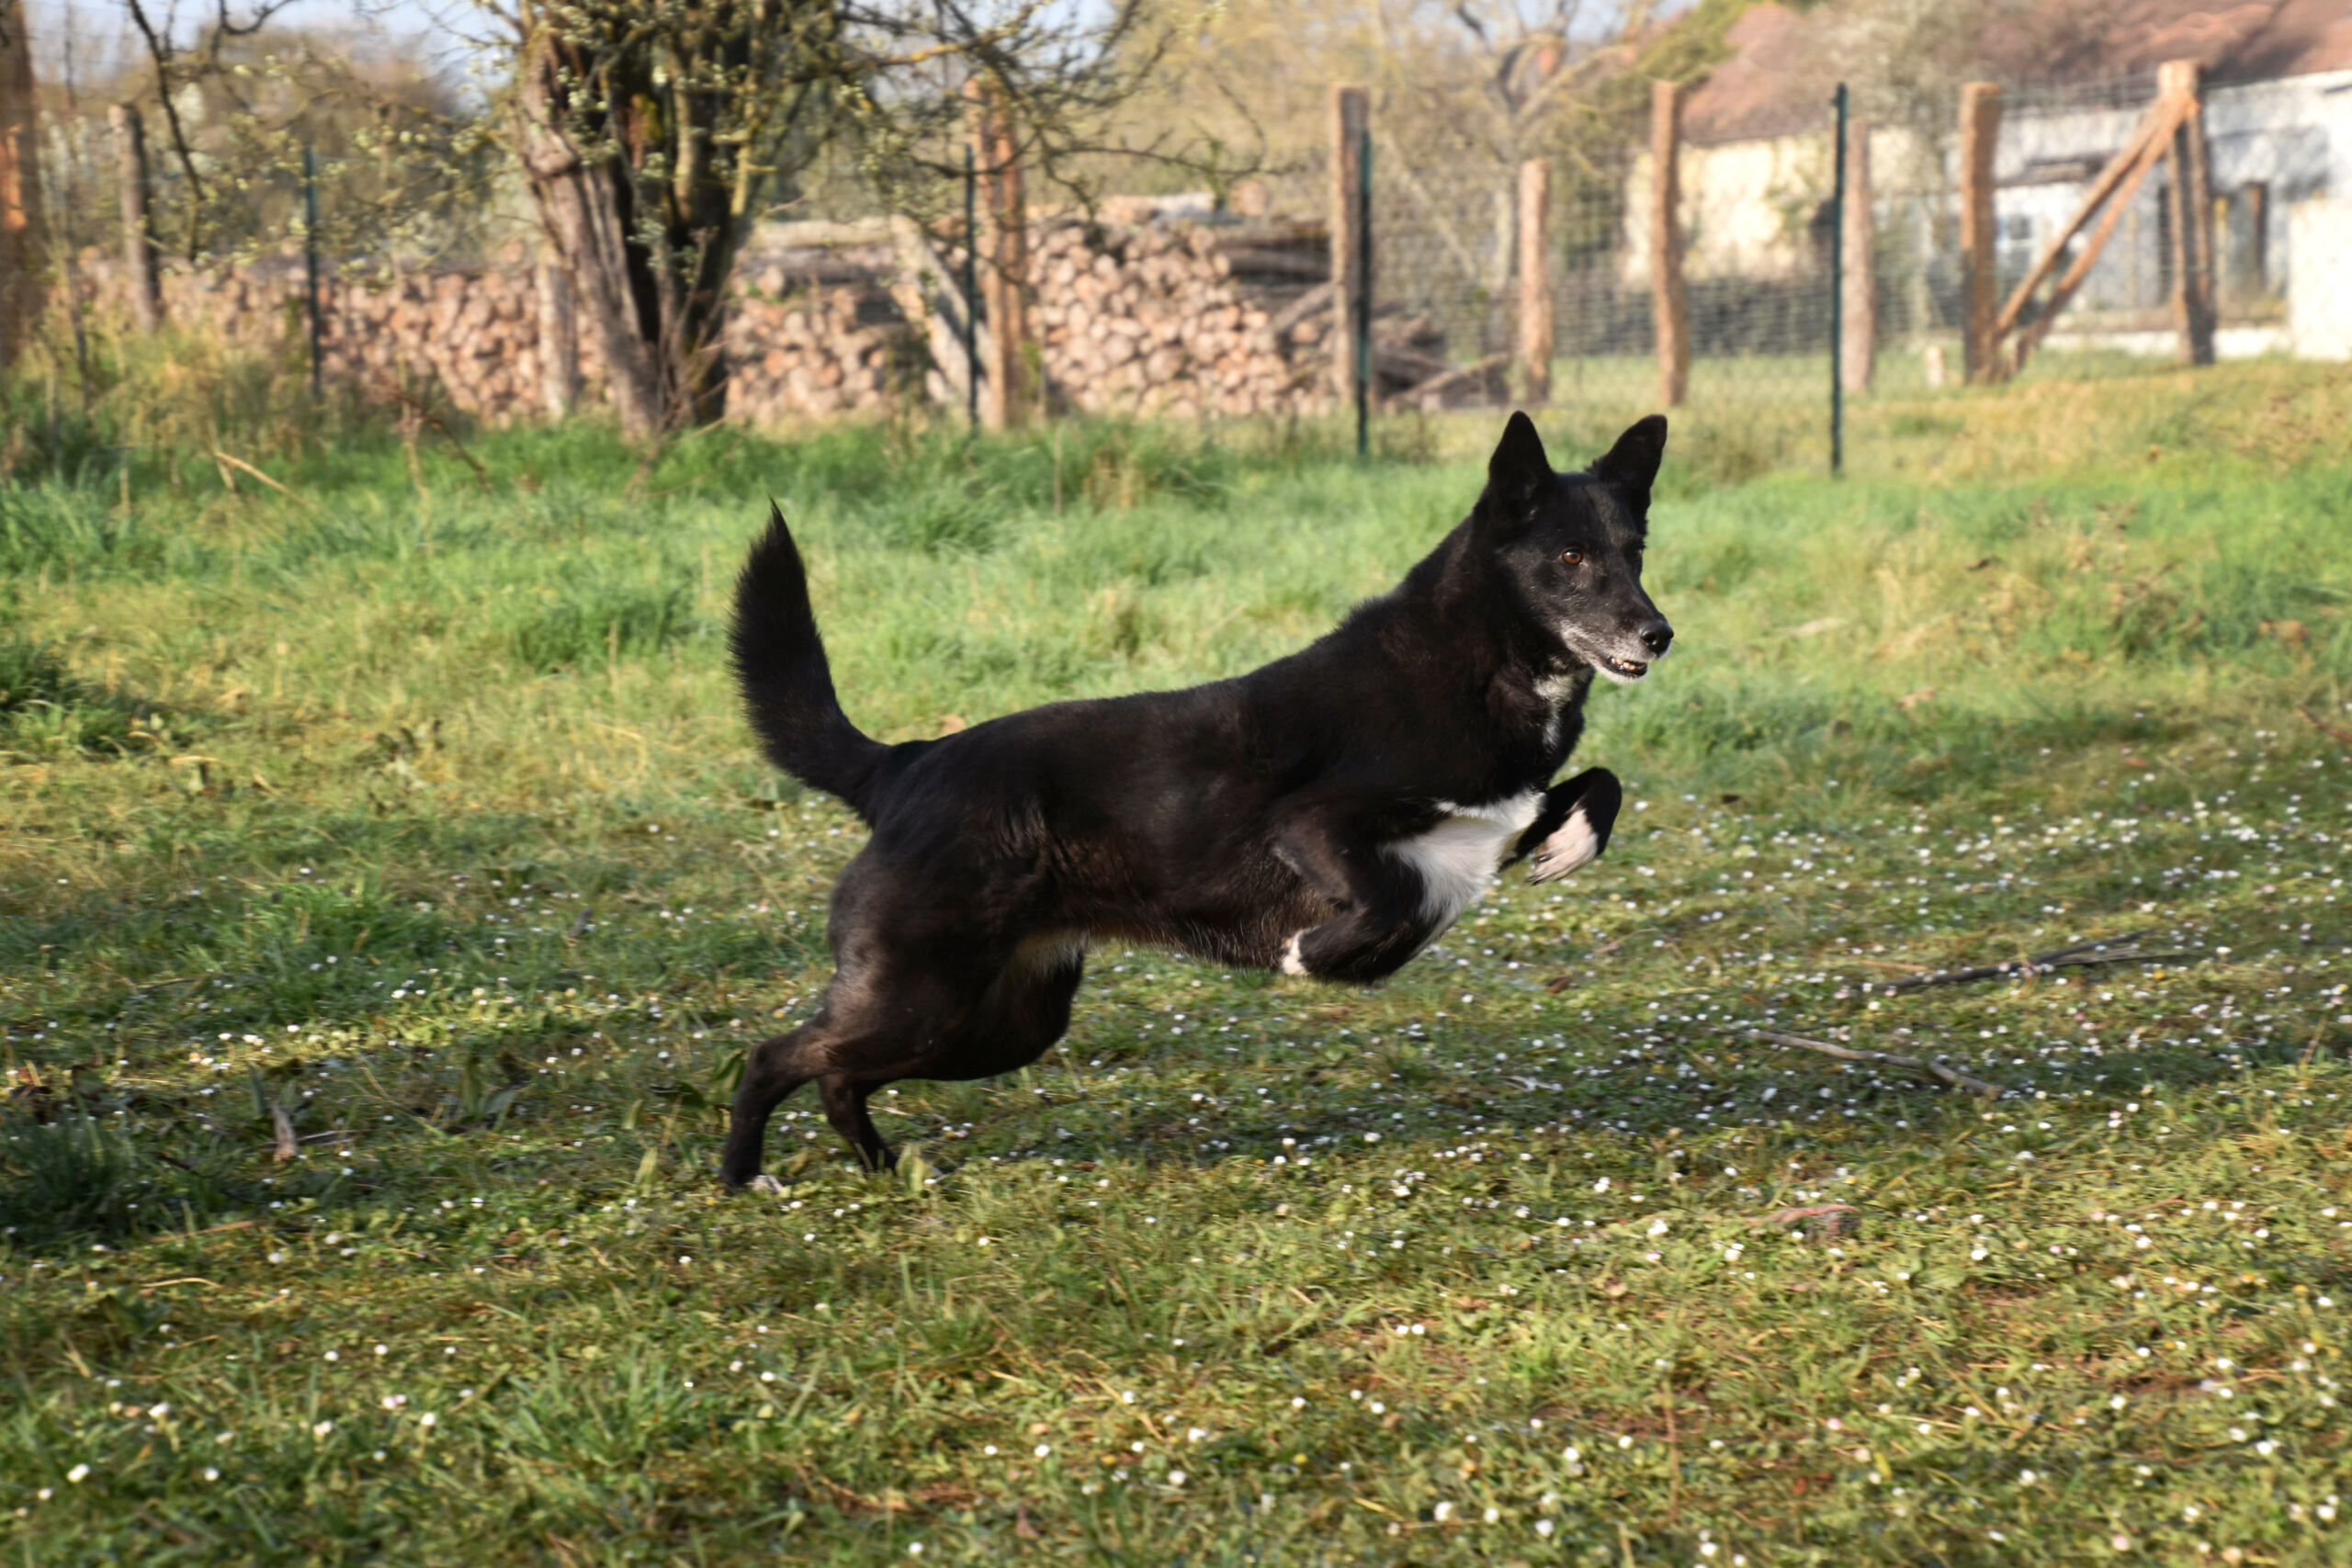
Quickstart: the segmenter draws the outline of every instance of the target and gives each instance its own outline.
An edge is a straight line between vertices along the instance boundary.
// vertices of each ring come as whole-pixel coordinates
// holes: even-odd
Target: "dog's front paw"
[[[754,1177],[745,1187],[745,1190],[763,1196],[781,1198],[786,1195],[787,1190],[783,1182],[772,1174],[763,1173]]]
[[[1598,858],[1606,841],[1588,817],[1584,805],[1580,803],[1570,811],[1565,822],[1543,841],[1532,858],[1530,879],[1539,884],[1566,876]]]
[[[1280,971],[1286,975],[1304,976],[1310,973],[1306,966],[1301,953],[1301,943],[1307,931],[1302,931],[1293,934],[1284,944],[1279,962]]]

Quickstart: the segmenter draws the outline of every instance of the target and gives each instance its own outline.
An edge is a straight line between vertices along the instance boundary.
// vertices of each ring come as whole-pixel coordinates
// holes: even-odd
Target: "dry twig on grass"
[[[247,473],[279,493],[328,516],[334,515],[321,503],[294,491],[250,463],[222,451],[215,451],[212,455],[219,465]]]
[[[1843,1061],[1875,1063],[1928,1074],[1953,1088],[1963,1089],[1986,1099],[1996,1099],[2004,1091],[1998,1085],[1966,1075],[1938,1062],[1872,1050],[1860,1050],[1781,1032],[1752,1028],[1746,1032],[1750,1037],[1773,1043],[1809,1050]]]
[[[486,466],[470,451],[454,430],[428,405],[403,388],[388,374],[379,371],[374,378],[382,391],[403,407],[410,416],[442,435],[458,457],[469,467],[481,492],[489,493],[492,488],[492,479]]]
[[[2023,960],[2007,960],[1994,964],[1910,976],[1889,982],[1865,982],[1865,989],[1895,992],[1996,978],[2025,977],[2048,970],[2129,963],[2201,959],[2205,954],[2191,951],[2143,951],[2133,945],[2154,932],[2143,931],[2047,952]]]
[[[2299,705],[2296,709],[2297,713],[2320,732],[2344,745],[2352,746],[2352,733],[2324,721],[2315,716],[2306,707]]]

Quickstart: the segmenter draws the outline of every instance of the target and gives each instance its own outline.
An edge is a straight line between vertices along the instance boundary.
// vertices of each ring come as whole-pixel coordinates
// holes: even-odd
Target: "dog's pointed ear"
[[[1617,489],[1632,506],[1636,515],[1645,514],[1667,441],[1668,421],[1662,414],[1651,414],[1634,423],[1619,438],[1611,450],[1592,465],[1590,473]]]
[[[1513,412],[1491,457],[1488,479],[1481,507],[1491,522],[1517,525],[1525,522],[1534,503],[1557,479],[1533,423],[1523,412]]]

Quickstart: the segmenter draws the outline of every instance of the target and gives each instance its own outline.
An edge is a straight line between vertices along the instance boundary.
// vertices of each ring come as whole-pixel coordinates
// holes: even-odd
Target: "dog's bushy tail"
[[[867,799],[877,766],[888,749],[854,728],[838,703],[825,650],[815,622],[803,561],[779,508],[772,504],[768,527],[753,547],[737,583],[730,646],[733,666],[752,728],[772,762],[811,786],[834,794],[871,821]]]

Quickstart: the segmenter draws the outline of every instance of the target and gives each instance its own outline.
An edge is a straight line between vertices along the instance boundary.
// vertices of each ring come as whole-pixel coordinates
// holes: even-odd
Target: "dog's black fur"
[[[834,889],[828,933],[838,968],[813,1019],[749,1052],[721,1163],[729,1186],[757,1179],[765,1124],[779,1100],[813,1078],[830,1122],[872,1168],[894,1160],[865,1110],[874,1089],[902,1078],[975,1079],[1030,1064],[1065,1032],[1091,938],[1165,943],[1223,963],[1362,983],[1385,977],[1434,939],[1508,863],[1532,852],[1537,880],[1566,874],[1603,849],[1621,798],[1615,777],[1597,768],[1546,788],[1577,743],[1592,674],[1637,681],[1673,637],[1639,581],[1649,498],[1668,431],[1660,415],[1634,423],[1588,472],[1555,474],[1531,421],[1514,413],[1490,462],[1488,482],[1470,514],[1390,592],[1359,606],[1315,644],[1246,675],[1185,690],[1047,705],[934,740],[884,746],[855,729],[838,704],[797,548],[779,513],[753,548],[737,590],[733,658],[753,726],[776,765],[849,803],[874,830]]]

